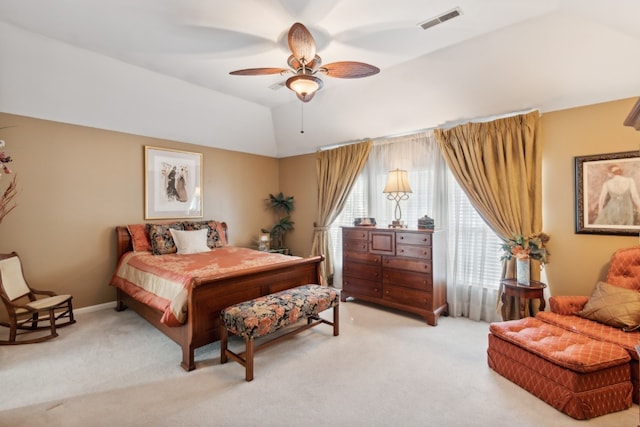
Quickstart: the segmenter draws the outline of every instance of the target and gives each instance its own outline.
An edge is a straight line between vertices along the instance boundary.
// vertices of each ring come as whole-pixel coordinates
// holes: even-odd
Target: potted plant
[[[291,219],[290,213],[294,210],[294,196],[286,196],[281,192],[276,195],[270,194],[268,199],[266,199],[267,205],[274,213],[278,221],[269,229],[262,229],[261,232],[269,234],[271,241],[271,250],[277,251],[283,253],[288,254],[288,250],[284,245],[285,236],[288,231],[293,230],[294,223]]]

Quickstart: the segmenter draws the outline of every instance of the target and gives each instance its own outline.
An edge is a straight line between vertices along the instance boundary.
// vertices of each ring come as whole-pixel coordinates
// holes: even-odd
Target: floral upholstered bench
[[[544,322],[536,318],[529,317],[521,319],[490,324],[488,355],[488,364],[495,371],[557,409],[576,419],[587,419],[613,412],[628,409],[632,404],[632,385],[630,379],[630,356],[624,348],[614,344],[593,339]]]
[[[314,284],[310,284],[286,290],[230,306],[221,311],[221,336],[220,340],[221,356],[221,364],[227,363],[229,357],[245,367],[245,378],[247,382],[253,380],[253,359],[256,352],[278,341],[322,323],[333,326],[333,336],[339,336],[339,295],[335,289]],[[254,346],[254,339],[267,336],[287,326],[292,325],[304,318],[308,319],[306,323],[259,346]],[[229,333],[243,338],[245,342],[245,351],[241,353],[236,353],[228,349],[228,339]],[[333,307],[333,322],[320,318],[319,313]]]

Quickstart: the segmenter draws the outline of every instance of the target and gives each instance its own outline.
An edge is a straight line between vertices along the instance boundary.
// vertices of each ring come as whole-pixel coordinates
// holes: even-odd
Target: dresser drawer
[[[343,262],[345,263],[350,261],[354,261],[363,263],[381,265],[382,257],[379,255],[372,254],[365,252],[343,252]]]
[[[404,244],[421,245],[432,246],[432,237],[431,233],[413,232],[396,232],[396,244]]]
[[[433,287],[432,283],[432,279],[430,275],[410,272],[407,271],[388,269],[383,270],[383,283],[386,289],[387,284],[407,287],[423,291],[432,291]]]
[[[396,249],[396,256],[413,257],[418,258],[431,259],[432,255],[432,248],[429,246],[419,246],[403,244],[397,244]]]
[[[380,298],[382,297],[382,293],[381,284],[363,279],[354,277],[346,276],[346,274],[343,278],[343,291],[348,293],[359,294],[365,296]]]
[[[368,240],[368,230],[364,229],[365,230],[349,229],[343,229],[343,239],[360,240]]]
[[[382,270],[380,265],[367,264],[355,262],[345,262],[343,265],[343,274],[355,277],[367,278],[373,281],[378,281],[382,278],[381,270]]]
[[[430,260],[413,259],[396,257],[388,257],[384,256],[383,259],[383,266],[386,268],[390,268],[413,271],[427,274],[431,274],[432,270],[432,264]]]
[[[424,309],[425,310],[431,309],[432,303],[432,293],[420,291],[413,289],[390,285],[384,285],[383,299],[392,302],[405,305]]]
[[[368,248],[368,244],[367,240],[363,240],[343,239],[343,253],[352,252],[367,252]]]

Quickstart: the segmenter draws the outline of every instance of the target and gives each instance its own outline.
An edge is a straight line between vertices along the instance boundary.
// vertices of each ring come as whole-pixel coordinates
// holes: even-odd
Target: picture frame
[[[575,233],[582,234],[624,235],[637,236],[640,232],[640,168],[640,151],[628,151],[623,152],[575,157]]]
[[[145,177],[144,181],[145,193],[145,219],[201,218],[203,214],[203,188],[202,153],[196,153],[149,146],[145,146]]]

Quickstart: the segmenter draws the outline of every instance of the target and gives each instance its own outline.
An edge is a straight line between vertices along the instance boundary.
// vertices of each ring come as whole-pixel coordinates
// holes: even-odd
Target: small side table
[[[540,311],[543,311],[546,306],[543,293],[546,284],[533,280],[530,281],[530,285],[522,285],[518,284],[516,279],[511,278],[509,279],[502,279],[501,284],[503,285],[502,302],[502,316],[503,320],[507,320],[506,303],[508,297],[517,297],[519,300],[520,319],[525,317],[525,304],[527,300],[536,299],[540,299]]]

